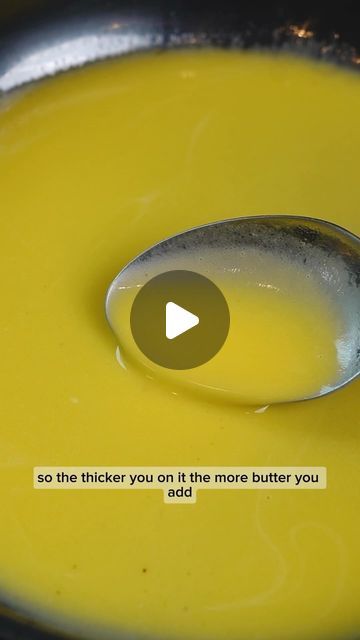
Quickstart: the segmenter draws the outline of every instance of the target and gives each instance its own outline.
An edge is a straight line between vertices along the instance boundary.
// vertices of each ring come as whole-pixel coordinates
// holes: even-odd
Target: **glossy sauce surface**
[[[324,283],[288,260],[282,260],[274,253],[248,250],[239,259],[239,250],[222,248],[184,250],[181,254],[171,257],[171,252],[164,257],[156,255],[156,259],[125,270],[113,283],[107,303],[107,316],[119,343],[120,356],[125,366],[141,366],[151,374],[173,386],[177,383],[193,392],[202,392],[210,398],[236,402],[241,405],[271,404],[309,398],[337,385],[343,369],[343,361],[347,362],[346,327],[341,300],[336,302]],[[142,353],[134,340],[131,325],[132,305],[140,289],[156,275],[176,269],[194,270],[214,282],[225,297],[229,309],[230,325],[226,341],[216,355],[200,366],[179,370],[158,366]],[[149,333],[149,323],[153,323],[154,298],[144,310],[140,320],[143,331]],[[216,309],[212,303],[200,305],[199,329],[205,315],[212,318],[212,324],[217,322]],[[160,323],[156,314],[157,327],[162,327],[162,321],[166,322],[166,310],[164,305]],[[169,295],[178,301],[178,291],[174,285]],[[192,310],[190,293],[184,303]],[[195,350],[199,343],[198,337],[193,346]]]
[[[122,266],[153,243],[189,227],[232,216],[285,213],[322,217],[360,233],[358,173],[360,86],[358,75],[309,61],[265,54],[206,51],[127,58],[54,78],[4,101],[0,115],[0,171],[1,201],[0,268],[2,311],[0,322],[1,368],[0,373],[1,409],[0,490],[3,523],[0,534],[0,589],[43,618],[99,638],[98,626],[164,638],[300,640],[345,637],[359,631],[359,512],[359,381],[324,399],[298,404],[269,407],[266,411],[192,397],[184,391],[162,385],[134,369],[122,370],[115,356],[117,343],[106,322],[103,309],[106,288]],[[327,491],[200,491],[196,505],[165,505],[159,491],[40,492],[32,489],[32,468],[36,465],[200,465],[328,466]]]

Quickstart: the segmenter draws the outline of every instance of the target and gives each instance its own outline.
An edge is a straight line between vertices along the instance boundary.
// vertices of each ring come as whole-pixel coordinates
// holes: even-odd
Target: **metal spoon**
[[[261,268],[263,274],[271,270],[274,259],[285,269],[295,267],[306,278],[310,278],[325,292],[342,315],[342,330],[336,341],[338,356],[341,361],[338,377],[329,385],[324,385],[314,393],[305,397],[294,397],[288,401],[295,401],[313,398],[327,394],[342,387],[357,377],[360,372],[360,238],[335,224],[310,217],[279,215],[266,215],[225,220],[194,228],[166,239],[146,250],[125,266],[112,282],[106,295],[106,313],[109,323],[113,325],[110,310],[112,301],[117,291],[139,287],[158,274],[174,269],[186,269],[205,275],[218,272],[241,271]],[[121,347],[126,337],[120,335],[116,328]]]

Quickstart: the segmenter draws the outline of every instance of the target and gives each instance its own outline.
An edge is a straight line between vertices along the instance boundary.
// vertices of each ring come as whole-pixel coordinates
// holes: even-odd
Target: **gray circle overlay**
[[[158,365],[166,368],[179,370],[195,368],[205,363],[215,356],[224,343],[228,334],[230,323],[229,309],[224,296],[218,287],[209,279],[195,272],[184,270],[176,270],[163,273],[151,279],[141,288],[134,301],[131,309],[130,322],[133,337],[138,347],[146,357]],[[199,324],[171,340],[166,337],[166,305],[169,301],[174,303],[199,317]]]

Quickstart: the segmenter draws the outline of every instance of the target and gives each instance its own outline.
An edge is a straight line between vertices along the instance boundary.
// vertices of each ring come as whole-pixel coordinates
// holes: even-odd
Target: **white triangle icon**
[[[166,337],[171,340],[184,333],[199,324],[199,317],[195,315],[173,302],[168,302],[166,305]]]

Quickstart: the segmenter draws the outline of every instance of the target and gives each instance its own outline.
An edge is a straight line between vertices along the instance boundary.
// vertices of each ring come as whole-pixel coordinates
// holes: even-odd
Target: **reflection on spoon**
[[[106,316],[117,338],[124,358],[140,364],[157,375],[191,388],[248,404],[269,404],[314,398],[338,389],[355,378],[360,373],[360,238],[329,222],[298,216],[270,215],[231,219],[191,229],[163,241],[142,253],[122,269],[110,286],[106,298]],[[200,366],[184,370],[166,369],[149,360],[138,348],[133,338],[130,325],[131,308],[138,291],[155,276],[172,270],[188,270],[209,278],[223,293],[230,311],[230,329],[224,345],[212,359]],[[145,326],[151,317],[152,310],[149,304],[149,313],[144,315]],[[176,303],[176,290],[170,301]]]

